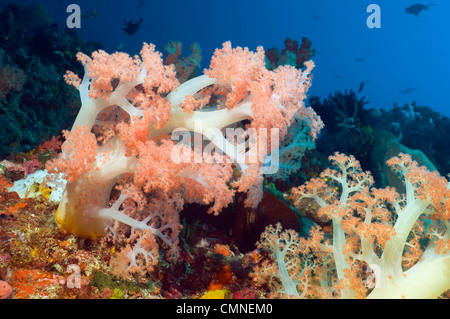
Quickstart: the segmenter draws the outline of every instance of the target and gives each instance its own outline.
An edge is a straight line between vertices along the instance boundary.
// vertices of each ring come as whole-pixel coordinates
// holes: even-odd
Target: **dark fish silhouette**
[[[364,82],[361,82],[359,89],[358,88],[358,93],[362,92],[364,88]]]
[[[419,13],[424,10],[427,10],[429,6],[437,5],[435,4],[424,5],[422,4],[415,4],[413,5],[408,7],[405,11],[407,14],[412,14],[416,15],[417,18],[419,14]]]
[[[415,88],[408,88],[398,91],[400,94],[407,94],[415,92],[418,92],[419,90]]]
[[[107,1],[103,2],[99,5],[97,10],[95,9],[93,9],[87,14],[82,13],[81,16],[81,18],[85,18],[92,19],[98,17],[102,12],[103,7],[106,5],[106,2]]]
[[[141,22],[142,24],[143,19],[141,17],[140,21],[133,23],[131,18],[130,22],[125,22],[126,26],[123,30],[129,34],[130,35],[135,34],[138,30],[140,26]]]
[[[146,0],[143,0],[139,1],[139,3],[137,5],[138,10],[140,8],[145,4]]]

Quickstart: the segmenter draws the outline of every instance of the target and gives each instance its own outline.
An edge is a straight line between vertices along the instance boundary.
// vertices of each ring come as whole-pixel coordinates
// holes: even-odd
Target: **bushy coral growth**
[[[299,206],[302,201],[314,200],[319,206],[318,214],[332,221],[333,232],[330,239],[318,228],[314,228],[308,239],[300,238],[289,230],[282,231],[280,225],[268,227],[260,239],[259,248],[270,250],[273,262],[257,271],[255,277],[277,283],[276,289],[289,296],[299,297],[378,298],[437,298],[450,288],[449,264],[450,260],[450,236],[448,231],[450,224],[450,183],[437,173],[418,166],[409,155],[401,154],[387,162],[405,181],[406,194],[399,194],[392,188],[379,189],[371,188],[373,182],[370,173],[362,171],[358,161],[353,157],[337,153],[329,158],[335,168],[325,170],[320,176],[291,191],[294,204]]]
[[[0,52],[0,100],[4,98],[8,95],[9,91],[21,91],[26,80],[26,76],[24,71],[17,67],[10,64],[4,65],[3,62],[3,54],[4,53]]]
[[[166,51],[167,55],[164,60],[164,65],[175,65],[176,70],[177,74],[177,78],[181,84],[199,74],[201,67],[201,53],[202,51],[198,43],[192,43],[189,48],[191,54],[187,56],[182,56],[182,43],[177,41],[172,41],[164,47],[164,51]]]
[[[285,48],[281,50],[281,54],[277,48],[272,48],[268,49],[265,53],[267,62],[267,68],[271,70],[275,69],[279,66],[284,65],[291,65],[297,68],[301,68],[305,66],[304,63],[310,60],[315,54],[315,49],[311,49],[312,41],[306,37],[302,37],[302,42],[299,49],[298,45],[298,41],[294,40],[290,38],[286,38],[285,43]]]
[[[72,72],[67,72],[65,80],[79,89],[82,106],[71,131],[65,133],[66,140],[59,158],[49,162],[48,167],[54,173],[64,173],[69,181],[56,214],[57,223],[70,232],[81,236],[92,237],[105,236],[107,227],[110,231],[110,237],[124,247],[117,270],[149,270],[158,261],[159,245],[166,247],[168,257],[176,257],[180,226],[178,215],[185,203],[198,203],[210,206],[210,212],[216,214],[232,202],[235,191],[247,193],[246,205],[255,207],[261,199],[265,158],[279,147],[277,143],[288,135],[289,128],[294,121],[304,121],[310,138],[315,139],[322,126],[320,118],[302,102],[311,83],[312,62],[307,62],[303,71],[287,65],[270,72],[265,68],[264,51],[260,46],[255,53],[246,48],[232,48],[228,41],[221,49],[217,49],[205,74],[186,81],[179,85],[174,64],[164,65],[161,54],[150,44],[145,44],[139,56],[132,57],[124,53],[109,54],[103,51],[93,52],[92,57],[79,53],[77,57],[84,67],[85,73],[82,79]],[[113,188],[119,190],[121,195],[112,195]],[[230,136],[227,129],[235,129]]]

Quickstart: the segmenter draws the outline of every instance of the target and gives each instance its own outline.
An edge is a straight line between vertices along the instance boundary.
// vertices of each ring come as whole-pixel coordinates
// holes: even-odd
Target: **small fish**
[[[419,14],[419,13],[424,10],[427,10],[429,6],[437,5],[435,4],[424,5],[419,3],[420,4],[416,4],[412,5],[405,9],[405,12],[408,14],[412,14],[416,15],[417,18]]]
[[[362,92],[364,88],[364,82],[361,82],[359,89],[358,88],[358,93]]]
[[[311,20],[318,20],[321,18],[318,16],[313,16],[312,15]]]
[[[140,0],[142,1],[138,1],[140,2],[138,3],[136,8],[140,9],[138,8],[140,8],[145,4],[146,0]]]
[[[98,7],[98,9],[92,9],[89,14],[81,14],[81,18],[85,18],[92,19],[97,17],[101,15],[103,8],[106,4],[106,2],[102,2]]]
[[[118,51],[123,48],[123,47],[125,43],[126,42],[121,42],[118,46],[116,50]]]
[[[366,60],[363,58],[355,58],[355,62],[362,62]]]
[[[415,88],[408,88],[398,91],[398,93],[403,94],[407,94],[415,92],[418,92],[419,90]]]
[[[123,30],[129,34],[130,35],[135,34],[138,30],[143,20],[144,19],[140,18],[140,21],[133,23],[131,18],[130,22],[125,22],[126,26]]]

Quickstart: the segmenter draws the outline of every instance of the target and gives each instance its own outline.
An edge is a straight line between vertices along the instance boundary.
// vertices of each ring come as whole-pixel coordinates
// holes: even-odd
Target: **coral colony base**
[[[89,57],[81,52],[76,56],[85,68],[83,77],[67,71],[64,79],[79,90],[82,105],[71,131],[65,131],[61,154],[47,163],[49,181],[55,182],[62,173],[66,183],[55,215],[56,223],[68,233],[84,238],[99,238],[112,244],[114,253],[109,263],[111,272],[118,276],[147,282],[167,265],[161,266],[162,258],[174,266],[185,253],[189,228],[182,226],[179,215],[187,204],[206,205],[212,214],[218,215],[244,194],[244,207],[256,208],[262,199],[264,174],[271,174],[275,180],[284,178],[298,169],[301,161],[291,160],[296,156],[301,158],[306,150],[314,147],[314,142],[323,126],[321,119],[304,101],[312,79],[313,61],[305,61],[302,69],[287,65],[267,69],[264,50],[260,47],[255,52],[226,43],[213,54],[210,66],[202,75],[179,82],[174,64],[164,65],[161,54],[150,44],[144,44],[140,56],[96,51]],[[265,292],[256,294],[244,289],[232,297],[326,298],[438,298],[450,288],[450,185],[446,178],[419,165],[406,154],[400,154],[387,162],[404,182],[407,191],[402,195],[393,188],[375,189],[371,173],[363,171],[354,156],[337,153],[330,157],[331,167],[301,186],[292,189],[288,198],[299,211],[316,207],[317,218],[331,223],[331,233],[316,224],[306,237],[291,229],[283,229],[280,223],[268,226],[257,244],[257,251],[251,253],[251,270],[247,271],[251,287]],[[225,289],[238,275],[236,267],[224,266],[204,298],[229,298],[232,292]],[[215,251],[234,260],[239,258],[219,244]],[[173,286],[164,296],[181,297]],[[208,238],[204,238],[198,247],[208,245]]]

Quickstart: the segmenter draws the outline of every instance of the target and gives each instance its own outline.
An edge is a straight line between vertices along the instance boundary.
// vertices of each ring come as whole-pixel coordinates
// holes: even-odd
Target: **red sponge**
[[[12,292],[12,287],[5,281],[0,281],[0,299],[5,299],[9,298]]]

